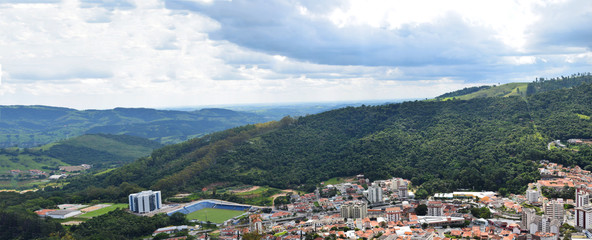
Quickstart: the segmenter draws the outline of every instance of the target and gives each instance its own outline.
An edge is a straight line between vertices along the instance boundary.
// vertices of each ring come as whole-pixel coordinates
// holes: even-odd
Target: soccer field
[[[199,210],[186,215],[186,218],[190,220],[196,219],[202,221],[209,221],[213,223],[222,223],[227,220],[233,217],[240,215],[244,213],[244,211],[240,211],[221,209],[208,208],[204,208],[204,209]]]

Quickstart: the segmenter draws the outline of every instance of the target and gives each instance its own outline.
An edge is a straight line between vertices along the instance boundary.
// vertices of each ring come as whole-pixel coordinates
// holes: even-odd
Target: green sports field
[[[233,217],[240,215],[244,213],[244,211],[239,211],[222,209],[206,208],[191,213],[187,215],[186,216],[187,219],[191,220],[196,219],[202,221],[209,221],[213,223],[222,223],[227,220]]]
[[[90,218],[102,215],[114,210],[118,208],[122,208],[126,209],[128,208],[128,204],[112,204],[111,206],[103,208],[93,211],[83,214],[79,217],[88,218]]]

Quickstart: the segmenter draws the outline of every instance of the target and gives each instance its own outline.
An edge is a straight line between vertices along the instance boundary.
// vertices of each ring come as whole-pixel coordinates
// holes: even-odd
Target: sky
[[[153,108],[234,104],[378,100],[415,99],[429,98],[466,87],[514,82],[530,82],[539,77],[557,77],[592,71],[592,0],[496,0],[492,1],[456,0],[373,1],[369,0],[119,0],[0,0],[0,105],[47,105],[86,109],[104,109],[118,107],[149,107]]]

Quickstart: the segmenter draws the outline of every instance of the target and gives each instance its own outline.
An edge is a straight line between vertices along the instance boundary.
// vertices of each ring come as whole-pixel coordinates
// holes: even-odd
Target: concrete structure
[[[251,232],[256,232],[260,234],[265,232],[265,231],[261,217],[261,215],[257,214],[253,214],[249,216],[249,228]]]
[[[427,207],[428,213],[427,211],[427,216],[443,216],[443,205],[441,201],[430,201],[427,203]]]
[[[386,208],[385,213],[387,221],[391,221],[396,222],[401,220],[401,217],[402,211],[400,207],[393,207],[389,208]]]
[[[161,191],[155,191],[149,190],[147,191],[143,191],[139,193],[130,194],[128,198],[130,211],[137,213],[147,213],[162,208]]]
[[[367,217],[367,204],[364,202],[350,202],[343,204],[341,207],[341,215],[343,218],[347,218],[362,219]]]
[[[368,193],[367,198],[370,203],[378,203],[383,201],[383,191],[381,187],[378,184],[374,183],[368,189]]]
[[[409,198],[409,192],[406,184],[404,185],[399,186],[398,193],[399,198],[401,199],[405,199]]]
[[[592,205],[586,205],[579,207],[575,208],[575,224],[576,226],[581,228],[586,229],[592,228]]]
[[[465,220],[464,218],[460,217],[456,217],[434,216],[418,216],[418,220],[417,220],[420,225],[426,224],[430,227],[435,227],[460,225],[464,224]]]
[[[390,191],[393,192],[397,192],[399,189],[400,188],[398,187],[405,186],[406,188],[407,184],[402,178],[395,178],[391,179]]]
[[[576,198],[575,196],[576,203],[576,207],[581,207],[586,205],[590,203],[590,198],[585,185],[581,185],[576,188]]]
[[[527,195],[527,200],[532,203],[537,202],[539,202],[539,198],[540,196],[538,191],[536,190],[527,190],[526,197]]]
[[[57,211],[53,211],[46,213],[46,216],[49,217],[59,219],[63,219],[75,216],[81,214],[81,211],[77,210],[55,210]]]
[[[545,215],[553,219],[557,219],[558,221],[562,222],[564,217],[564,205],[555,200],[553,200],[545,204],[544,211]]]

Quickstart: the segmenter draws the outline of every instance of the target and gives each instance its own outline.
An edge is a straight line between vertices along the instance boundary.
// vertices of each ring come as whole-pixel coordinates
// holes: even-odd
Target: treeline
[[[463,89],[447,93],[441,95],[436,97],[436,99],[440,99],[451,98],[465,95],[482,90],[491,88],[493,86],[489,86],[483,85],[485,86],[478,86],[474,87],[464,88]]]
[[[117,209],[108,213],[91,219],[76,226],[72,226],[70,230],[74,239],[135,239],[151,235],[156,229],[163,227],[181,225],[187,224],[185,217],[182,213],[174,214],[172,216],[168,216],[165,214],[158,214],[152,217],[138,216],[127,212],[121,209]]]
[[[590,72],[586,73],[580,73],[574,74],[570,76],[563,76],[555,78],[546,79],[542,78],[538,78],[533,82],[528,85],[526,93],[527,95],[531,95],[537,93],[546,92],[555,90],[559,89],[576,87],[577,86],[588,83],[588,84],[592,83],[592,76]]]

